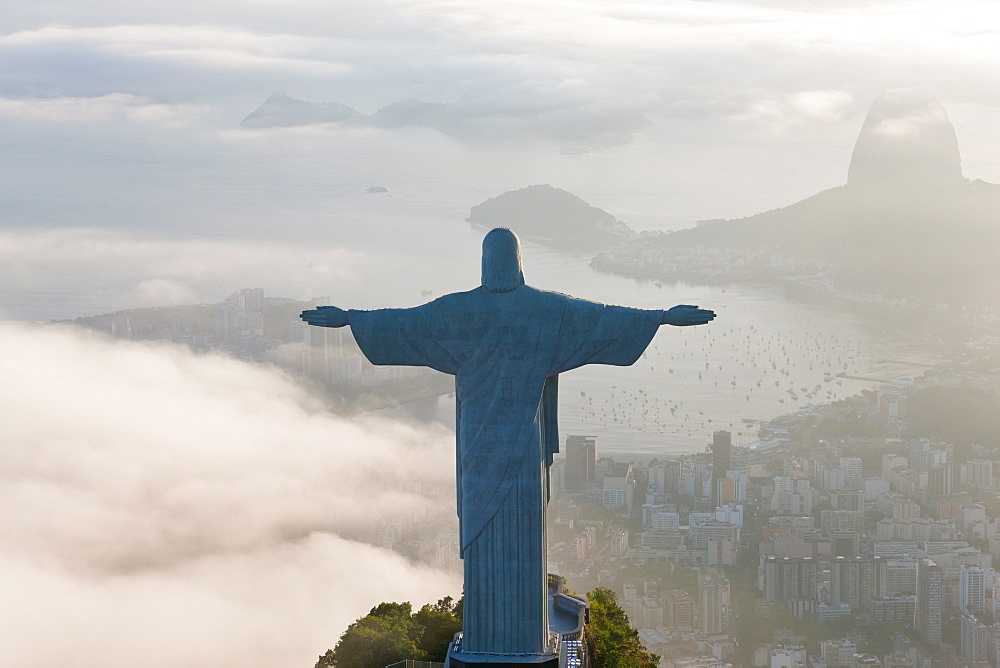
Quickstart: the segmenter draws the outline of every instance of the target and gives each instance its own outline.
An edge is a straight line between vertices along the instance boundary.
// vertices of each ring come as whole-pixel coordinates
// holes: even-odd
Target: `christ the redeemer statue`
[[[558,374],[588,364],[631,365],[640,357],[661,324],[684,326],[704,324],[715,318],[714,312],[683,304],[667,310],[644,310],[599,304],[524,285],[519,240],[509,229],[493,229],[483,240],[482,286],[469,291],[450,294],[414,308],[361,311],[325,306],[303,312],[301,318],[313,326],[338,327],[349,325],[362,352],[375,365],[427,366],[456,377],[457,495],[465,593],[461,655],[477,663],[493,656],[543,657],[551,655],[547,617],[546,507],[548,499],[548,469],[559,446],[556,415]]]

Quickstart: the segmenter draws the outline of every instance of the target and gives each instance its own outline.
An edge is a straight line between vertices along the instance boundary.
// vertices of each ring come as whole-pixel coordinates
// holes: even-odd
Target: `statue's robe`
[[[464,562],[465,590],[462,651],[541,654],[548,650],[545,515],[548,493],[547,471],[560,445],[557,430],[557,374],[588,364],[632,365],[644,351],[662,321],[662,311],[607,306],[525,286],[506,292],[492,292],[482,287],[445,296],[415,308],[348,312],[349,324],[362,351],[373,364],[426,366],[456,376],[457,485],[461,551]]]

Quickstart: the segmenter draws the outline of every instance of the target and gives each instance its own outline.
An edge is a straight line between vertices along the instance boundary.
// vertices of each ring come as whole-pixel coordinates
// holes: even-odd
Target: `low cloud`
[[[152,124],[169,129],[195,127],[205,117],[213,113],[211,108],[197,105],[156,103],[146,98],[128,94],[116,93],[94,97],[25,98],[21,99],[0,98],[0,118],[36,122],[82,124],[121,121],[145,125]]]
[[[766,124],[771,131],[777,133],[785,132],[797,126],[808,125],[828,125],[840,123],[856,114],[855,101],[852,95],[846,91],[838,90],[815,90],[796,93],[791,95],[761,99],[748,103],[746,110],[736,117],[751,123]]]
[[[845,91],[853,97],[856,112],[888,85],[929,87],[942,97],[998,104],[996,92],[980,83],[998,71],[991,46],[1000,27],[988,2],[919,1],[903,8],[875,2],[840,3],[835,7],[779,0],[763,3],[703,2],[607,4],[542,2],[514,3],[484,2],[473,8],[451,2],[376,0],[360,9],[306,1],[290,13],[286,5],[263,3],[250,12],[230,0],[188,4],[179,15],[175,6],[122,7],[113,2],[99,3],[74,25],[51,25],[74,15],[67,7],[19,8],[21,29],[0,37],[0,54],[9,56],[15,67],[0,76],[0,92],[36,89],[122,91],[204,100],[227,107],[226,113],[250,113],[253,104],[279,88],[298,98],[341,102],[368,114],[396,100],[411,98],[432,102],[454,102],[466,96],[501,115],[526,109],[538,101],[568,109],[577,104],[613,103],[615,107],[648,114],[665,107],[741,117],[748,110],[772,100],[826,90]],[[821,118],[845,118],[836,108],[832,117],[821,109]],[[67,68],[65,62],[85,63],[87,67]]]
[[[294,35],[270,34],[217,27],[145,24],[88,27],[50,26],[0,36],[0,47],[31,48],[74,45],[79,48],[94,48],[128,58],[175,59],[196,66],[225,69],[240,68],[278,69],[318,76],[343,74],[353,69],[348,64],[332,62],[305,55],[317,41]]]
[[[268,277],[279,277],[281,284],[271,294],[307,298],[327,293],[332,284],[352,284],[366,256],[362,252],[311,245],[253,241],[165,240],[85,228],[46,230],[19,230],[0,232],[0,283],[8,289],[37,294],[37,304],[27,306],[25,314],[6,314],[30,319],[59,318],[59,314],[34,313],[33,306],[43,306],[45,292],[59,293],[59,301],[78,299],[77,311],[87,312],[113,305],[115,309],[189,304],[220,301],[237,288],[260,285]]]
[[[0,345],[19,352],[0,361],[0,398],[6,409],[0,460],[0,570],[5,595],[0,600],[0,623],[5,628],[0,664],[30,667],[69,664],[83,666],[310,665],[352,621],[382,600],[411,600],[418,605],[461,590],[457,577],[407,562],[401,556],[353,539],[371,531],[381,519],[400,517],[419,509],[432,513],[447,512],[453,502],[452,436],[443,428],[420,429],[372,418],[350,421],[328,414],[310,393],[277,371],[217,356],[196,356],[178,347],[113,341],[73,328],[0,324]]]

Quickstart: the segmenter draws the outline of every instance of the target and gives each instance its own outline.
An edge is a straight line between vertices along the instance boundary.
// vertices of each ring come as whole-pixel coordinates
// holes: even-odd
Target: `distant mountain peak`
[[[884,189],[915,188],[958,184],[964,181],[961,171],[961,161],[956,132],[944,108],[934,96],[926,92],[907,89],[892,89],[887,91],[872,104],[854,148],[848,175],[848,185],[854,187],[875,187]]]
[[[332,102],[309,102],[290,97],[283,91],[277,89],[259,107],[243,119],[240,126],[253,128],[278,127],[287,127],[315,123],[324,123],[348,121],[358,116],[360,113],[340,103]]]
[[[446,135],[469,138],[503,138],[504,142],[526,137],[545,137],[563,142],[562,152],[568,154],[586,154],[608,149],[631,142],[639,132],[651,122],[626,104],[580,106],[575,104],[537,105],[530,101],[520,104],[503,95],[489,94],[475,96],[465,95],[456,102],[425,102],[411,98],[402,99],[382,107],[372,114],[365,114],[339,103],[312,102],[296,99],[279,90],[272,93],[261,105],[242,120],[241,126],[249,128],[289,127],[315,124],[337,124],[345,126],[393,128],[416,127],[432,128]]]

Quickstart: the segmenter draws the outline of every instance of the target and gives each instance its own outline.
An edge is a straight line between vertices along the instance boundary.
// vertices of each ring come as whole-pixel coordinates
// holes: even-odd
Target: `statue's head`
[[[495,228],[486,235],[483,242],[482,269],[482,286],[493,292],[508,292],[524,284],[519,238],[507,228]]]

